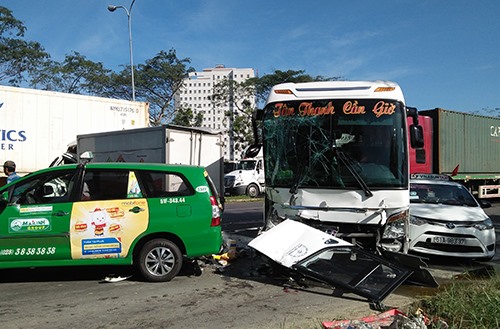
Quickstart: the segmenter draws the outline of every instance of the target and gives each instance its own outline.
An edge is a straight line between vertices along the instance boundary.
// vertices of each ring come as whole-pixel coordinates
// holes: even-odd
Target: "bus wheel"
[[[249,186],[247,188],[247,195],[250,197],[254,198],[258,196],[260,191],[259,192],[259,187],[255,184],[251,183],[253,184],[249,184]]]
[[[154,239],[144,244],[139,254],[137,266],[140,273],[147,281],[156,282],[162,282],[169,281],[175,277],[179,272],[182,266],[182,254],[176,244],[166,239]]]

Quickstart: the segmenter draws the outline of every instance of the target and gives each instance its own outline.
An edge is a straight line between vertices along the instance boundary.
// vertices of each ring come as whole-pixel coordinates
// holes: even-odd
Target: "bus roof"
[[[285,101],[290,100],[336,98],[340,99],[345,98],[350,99],[354,98],[365,99],[375,98],[384,99],[392,99],[398,101],[404,102],[404,97],[401,89],[398,84],[388,81],[320,81],[318,82],[294,83],[285,83],[276,85],[272,88],[267,100],[266,104],[279,101]]]

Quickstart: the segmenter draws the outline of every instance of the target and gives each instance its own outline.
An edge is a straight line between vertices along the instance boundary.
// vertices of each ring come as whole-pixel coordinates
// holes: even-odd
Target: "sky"
[[[389,80],[398,83],[403,89],[407,105],[416,107],[421,110],[437,108],[466,112],[500,108],[500,0],[471,1],[467,0],[376,0],[308,0],[136,0],[130,12],[132,25],[133,59],[135,65],[143,63],[160,52],[175,49],[178,58],[190,58],[192,67],[199,71],[222,64],[230,68],[253,68],[259,76],[272,73],[276,70],[303,70],[311,76],[338,77],[348,80]],[[76,51],[95,62],[102,62],[105,67],[117,71],[130,63],[127,12],[121,8],[112,13],[106,9],[109,4],[130,8],[131,0],[0,0],[0,5],[8,8],[28,28],[24,39],[39,42],[54,60],[62,61],[67,54]]]

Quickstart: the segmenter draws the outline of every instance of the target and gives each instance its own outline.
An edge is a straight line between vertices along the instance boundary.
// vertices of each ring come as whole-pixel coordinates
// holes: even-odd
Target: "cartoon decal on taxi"
[[[108,229],[108,223],[110,222],[110,218],[105,210],[99,209],[101,208],[96,208],[91,214],[91,224],[94,228],[94,235],[97,236],[102,236],[104,235],[104,231]]]
[[[73,205],[70,230],[71,250],[72,259],[91,258],[126,257],[130,248],[131,243],[142,233],[147,230],[149,214],[146,199],[137,199],[135,200],[116,200],[89,202],[80,202]],[[143,211],[129,211],[137,208]]]

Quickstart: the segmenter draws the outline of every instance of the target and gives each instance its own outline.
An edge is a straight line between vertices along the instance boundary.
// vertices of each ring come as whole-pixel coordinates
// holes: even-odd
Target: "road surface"
[[[125,280],[114,283],[103,283],[104,277],[127,277],[133,274],[132,268],[83,268],[0,270],[0,316],[2,329],[35,328],[43,329],[72,328],[135,328],[260,328],[321,328],[321,322],[336,319],[353,319],[375,313],[364,299],[348,293],[341,298],[332,296],[330,288],[313,288],[308,291],[283,288],[283,278],[268,276],[266,267],[249,250],[242,250],[240,257],[227,266],[215,263],[210,257],[200,261],[203,271],[201,276],[196,276],[192,268],[185,266],[179,276],[166,283],[146,283],[133,276]],[[243,244],[257,234],[256,228],[262,220],[261,201],[242,204],[227,204],[223,224],[225,237],[238,237]],[[415,296],[433,292],[424,287],[402,286],[383,301],[386,306],[401,308],[415,300]],[[500,237],[500,203],[495,203],[494,207],[487,209],[497,228],[497,237]],[[448,274],[464,268],[459,264],[441,265]]]

